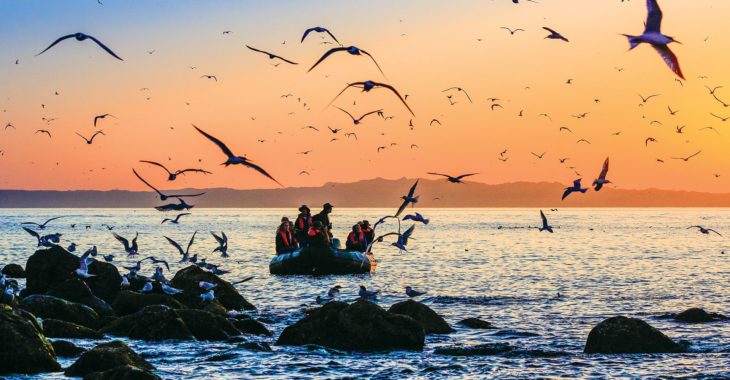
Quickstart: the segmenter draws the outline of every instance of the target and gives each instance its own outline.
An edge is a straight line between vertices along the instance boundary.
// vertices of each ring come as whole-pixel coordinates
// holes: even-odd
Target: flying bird
[[[102,130],[98,130],[100,131],[97,131],[88,139],[79,133],[77,131],[76,134],[85,140],[88,145],[92,144],[94,139],[97,135],[105,135]]]
[[[551,33],[547,36],[543,38],[548,39],[557,39],[562,40],[566,42],[568,42],[570,41],[559,33],[552,29],[545,27],[543,27],[543,29],[550,32]]]
[[[622,34],[629,39],[630,46],[629,50],[633,49],[641,43],[648,43],[657,51],[669,68],[678,76],[684,80],[684,77],[681,71],[677,57],[667,45],[672,42],[678,42],[673,37],[667,36],[661,33],[662,12],[658,4],[657,0],[647,0],[647,19],[645,23],[645,29],[642,35],[637,36]]]
[[[401,199],[403,199],[403,203],[401,205],[398,209],[394,216],[398,217],[405,209],[410,203],[413,207],[418,201],[419,196],[414,196],[415,191],[419,181],[418,179],[411,187],[407,195],[401,196]]]
[[[582,193],[584,193],[589,189],[585,188],[581,188],[581,183],[582,179],[580,178],[573,181],[573,186],[569,187],[566,187],[561,199],[562,200],[564,200],[567,196],[576,191],[578,191]]]
[[[112,117],[116,119],[116,118],[114,115],[106,113],[107,114],[98,115],[94,117],[93,124],[95,128],[97,126],[97,122],[99,119],[103,119],[107,117]]]
[[[214,249],[213,252],[217,252],[215,251],[221,252],[221,257],[228,257],[227,251],[228,247],[228,239],[225,233],[226,232],[221,232],[221,236],[216,235],[216,234],[211,231],[211,234],[215,239],[218,243],[219,246]]]
[[[352,55],[362,55],[362,54],[366,55],[371,59],[382,74],[385,75],[379,65],[371,54],[366,51],[359,48],[355,46],[349,46],[347,47],[336,47],[331,49],[324,54],[307,72],[310,72],[324,60],[328,57],[334,53],[342,51],[346,51],[348,53]]]
[[[262,168],[246,158],[246,157],[234,155],[232,151],[221,141],[205,132],[197,127],[198,126],[193,125],[196,130],[211,141],[220,148],[223,153],[227,156],[227,160],[221,165],[227,166],[237,164],[241,164],[247,167],[251,168],[255,170],[261,174],[272,180],[284,188],[281,184]]]
[[[514,29],[511,29],[507,27],[500,27],[500,29],[503,29],[509,31],[510,35],[514,35],[516,32],[521,31],[526,31],[523,29],[518,28]]]
[[[411,109],[408,105],[405,100],[396,89],[392,86],[388,84],[380,83],[368,80],[368,81],[349,83],[328,105],[328,106],[332,104],[336,99],[350,87],[362,88],[363,92],[368,92],[374,88],[379,87],[388,89],[396,95],[406,107],[413,116],[415,116],[414,112]]]
[[[160,197],[161,201],[164,201],[170,198],[191,197],[199,196],[205,194],[205,192],[201,193],[194,194],[180,195],[168,195],[164,194],[145,180],[137,173],[135,169],[133,169],[133,172],[138,179],[157,193]]]
[[[216,76],[214,75],[204,75],[200,76],[200,78],[204,78],[211,79],[215,80],[216,82],[218,81]]]
[[[720,236],[722,236],[721,234],[716,231],[712,229],[706,228],[703,227],[698,225],[694,225],[687,228],[688,229],[694,228],[698,228],[699,232],[700,232],[703,234],[708,234],[711,232],[712,232]]]
[[[480,173],[475,173],[465,174],[455,177],[445,174],[430,172],[426,174],[442,176],[446,177],[449,182],[454,183],[463,183],[461,180],[466,177],[476,175]]]
[[[50,45],[45,49],[36,55],[37,56],[42,54],[60,42],[66,39],[70,38],[74,38],[78,41],[83,41],[87,39],[87,38],[93,41],[102,48],[108,53],[119,60],[124,60],[117,55],[109,48],[97,39],[94,37],[80,32],[78,33],[70,34],[59,38]]]
[[[339,42],[333,34],[326,28],[317,26],[318,27],[314,27],[306,29],[301,39],[300,43],[304,43],[303,42],[308,35],[308,34],[312,32],[323,33],[327,33],[333,40],[339,44]]]
[[[161,224],[163,224],[168,221],[173,224],[179,224],[179,219],[183,216],[190,215],[190,213],[180,213],[182,214],[178,214],[174,219],[166,218],[162,220]]]
[[[125,252],[129,255],[136,255],[139,253],[137,241],[138,236],[137,232],[131,244],[129,242],[127,239],[115,233],[112,233],[112,234],[116,240],[123,244]]]
[[[545,231],[549,231],[547,232],[553,233],[553,231],[552,226],[549,225],[546,217],[542,210],[540,210],[540,215],[542,222],[542,227],[538,227],[538,228],[540,232]]]
[[[701,150],[689,156],[685,157],[671,157],[671,159],[683,160],[684,162],[688,162],[689,160],[690,159],[700,154],[701,152]]]
[[[359,125],[363,118],[367,116],[375,113],[382,112],[382,109],[369,112],[364,114],[358,118],[354,118],[352,114],[351,114],[347,111],[339,107],[335,106],[335,108],[336,108],[347,114],[352,120],[355,125]]]
[[[170,238],[166,236],[163,236],[170,244],[176,248],[182,257],[180,262],[185,262],[189,261],[189,250],[192,245],[193,245],[197,231],[195,231],[192,236],[185,250],[183,251],[182,247],[177,242]]]
[[[52,137],[51,133],[47,130],[43,129],[40,129],[35,131],[36,135],[38,133],[43,133],[47,134],[49,138],[53,138]]]
[[[472,102],[473,104],[472,100],[469,95],[463,88],[459,87],[451,87],[442,91],[442,92],[446,92],[452,90],[456,90],[459,92],[463,92],[471,104]]]
[[[279,59],[290,64],[292,64],[297,65],[298,63],[288,60],[280,56],[264,51],[254,48],[248,45],[244,45],[248,48],[253,51],[261,53],[268,55],[269,59]]]
[[[651,142],[657,142],[657,140],[656,139],[652,137],[649,137],[645,139],[645,146],[648,146],[648,143]]]
[[[423,217],[420,213],[416,212],[415,213],[414,215],[408,214],[403,217],[403,221],[408,220],[412,220],[414,221],[423,223],[424,225],[428,225],[430,221],[429,219]]]
[[[65,216],[57,216],[59,217],[54,217],[47,220],[41,224],[39,224],[35,222],[22,222],[21,225],[33,225],[37,226],[37,228],[42,230],[46,228],[47,224],[50,222],[58,219],[63,217]]]
[[[202,169],[196,169],[190,168],[181,170],[177,170],[174,172],[172,172],[163,165],[159,163],[151,161],[144,160],[140,160],[140,162],[149,164],[157,166],[165,170],[168,174],[168,181],[174,181],[178,175],[183,175],[187,172],[195,172],[205,174],[212,174],[212,173]]]
[[[604,162],[602,168],[602,169],[598,177],[598,178],[593,181],[593,184],[595,191],[599,191],[603,186],[604,185],[608,183],[612,183],[610,181],[606,179],[606,177],[609,167],[609,158],[607,157]]]

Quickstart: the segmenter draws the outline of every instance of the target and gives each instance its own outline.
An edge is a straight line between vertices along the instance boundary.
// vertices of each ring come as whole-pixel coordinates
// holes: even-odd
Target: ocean
[[[274,232],[282,216],[296,218],[296,209],[195,209],[177,225],[160,224],[164,214],[154,210],[110,209],[0,209],[0,267],[11,262],[23,265],[35,250],[36,240],[20,228],[21,221],[41,222],[53,216],[65,216],[48,224],[45,233],[62,232],[62,246],[75,242],[81,252],[96,244],[100,254],[114,254],[116,265],[131,264],[139,258],[129,259],[105,225],[113,226],[113,231],[130,239],[139,231],[140,258],[149,255],[169,260],[173,273],[182,267],[176,250],[162,237],[167,236],[185,246],[194,231],[199,231],[191,252],[232,272],[222,277],[230,281],[253,275],[254,279],[236,287],[258,309],[252,315],[265,323],[275,336],[246,338],[271,344],[273,353],[252,352],[240,347],[240,343],[178,342],[148,343],[142,341],[124,340],[157,368],[155,373],[165,379],[288,378],[711,378],[730,376],[730,322],[684,324],[657,317],[695,307],[730,315],[730,246],[726,237],[702,234],[688,226],[699,225],[730,235],[730,214],[727,209],[577,209],[544,210],[556,233],[551,234],[532,228],[540,224],[539,209],[504,209],[419,209],[431,223],[417,226],[406,253],[382,243],[372,249],[378,261],[375,273],[364,275],[310,277],[269,275],[268,264],[274,254]],[[273,344],[283,329],[303,317],[303,310],[316,306],[313,300],[334,285],[342,285],[341,301],[354,301],[359,284],[383,292],[379,304],[384,307],[406,299],[403,288],[408,285],[429,292],[419,300],[443,316],[457,332],[444,335],[428,335],[423,352],[354,353],[317,347],[281,347]],[[674,339],[691,341],[690,354],[588,355],[582,353],[589,330],[604,319],[616,315],[639,317]],[[509,355],[454,357],[433,354],[437,347],[505,342],[519,350]],[[343,240],[356,220],[368,219],[372,224],[393,209],[335,209],[331,215],[335,236]],[[217,244],[208,231],[225,231],[229,238],[229,259],[211,252]],[[471,330],[457,323],[467,317],[479,317],[499,327],[494,330]],[[205,362],[211,355],[234,353],[236,358],[221,362]],[[397,230],[397,224],[393,220],[378,228],[377,234]],[[65,378],[60,373],[14,378]],[[99,342],[73,341],[87,349]],[[154,266],[146,265],[140,274],[152,275]],[[74,359],[59,359],[66,368]]]

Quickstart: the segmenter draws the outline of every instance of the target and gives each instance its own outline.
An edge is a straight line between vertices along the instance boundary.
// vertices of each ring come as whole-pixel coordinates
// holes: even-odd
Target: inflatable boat
[[[370,252],[364,253],[357,251],[351,251],[334,248],[326,248],[304,247],[290,253],[279,254],[271,260],[269,267],[271,274],[282,275],[321,275],[344,274],[354,274],[369,273],[373,271],[376,265],[374,256]]]

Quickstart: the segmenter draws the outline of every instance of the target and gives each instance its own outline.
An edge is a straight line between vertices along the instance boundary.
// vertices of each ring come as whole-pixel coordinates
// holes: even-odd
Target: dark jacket
[[[292,252],[297,249],[298,244],[296,238],[289,231],[283,230],[278,230],[276,236],[276,253],[279,254]]]
[[[305,216],[303,213],[300,213],[297,218],[294,224],[295,232],[303,231],[306,234],[311,226],[312,228],[313,222],[313,218],[311,214]]]
[[[330,244],[328,236],[326,236],[324,230],[317,228],[311,227],[308,232],[308,242],[309,246],[316,247],[330,247]]]
[[[330,229],[332,228],[328,215],[328,213],[323,210],[319,213],[313,216],[313,221],[319,221],[323,224],[322,225]]]
[[[366,243],[368,244],[372,243],[375,237],[374,234],[374,230],[370,227],[366,227],[368,228],[363,228],[362,231],[364,235]]]
[[[366,251],[367,244],[364,233],[361,230],[358,234],[354,231],[351,231],[347,237],[346,246],[346,250],[352,250],[362,252]]]

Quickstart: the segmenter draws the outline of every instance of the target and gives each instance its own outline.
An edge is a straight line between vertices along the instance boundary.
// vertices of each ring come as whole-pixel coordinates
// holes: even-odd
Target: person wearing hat
[[[302,205],[299,209],[300,213],[297,218],[294,224],[295,237],[296,237],[300,245],[303,247],[308,245],[308,237],[307,233],[313,224],[313,219],[310,210],[307,205]]]
[[[321,221],[315,220],[312,227],[308,231],[308,236],[309,246],[314,247],[318,247],[327,248],[331,247],[331,243],[329,235],[327,233],[326,228]]]
[[[331,228],[332,230],[332,225],[329,219],[329,215],[334,207],[329,203],[325,203],[321,212],[317,214],[313,217],[313,222],[320,221],[327,235],[331,238],[332,237]]]
[[[286,217],[282,217],[280,226],[277,228],[276,239],[276,251],[277,255],[280,254],[287,253],[295,251],[298,247],[297,241],[291,230],[291,224],[290,220]]]

